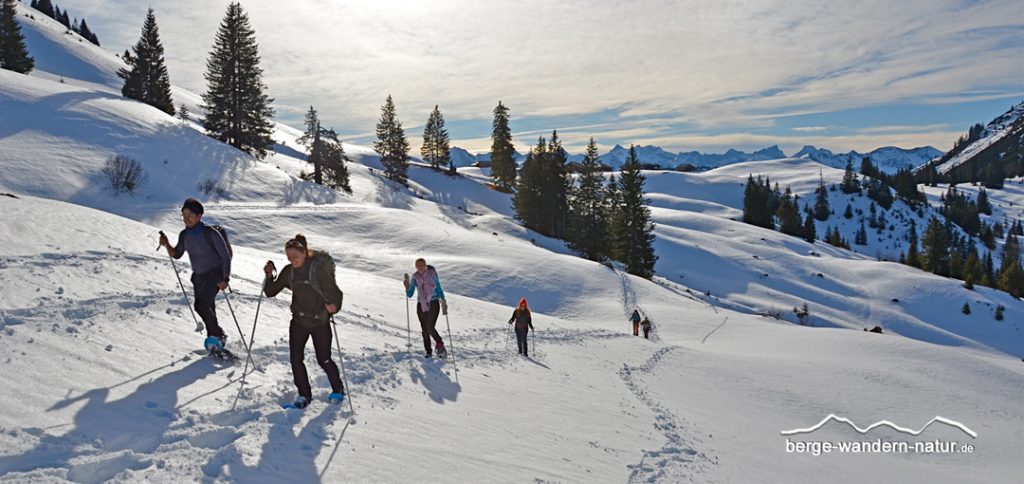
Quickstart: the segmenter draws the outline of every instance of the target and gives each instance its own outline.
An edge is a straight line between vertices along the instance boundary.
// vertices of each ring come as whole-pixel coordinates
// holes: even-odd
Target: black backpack
[[[226,229],[219,225],[206,225],[205,227],[213,230],[217,232],[223,240],[229,255],[229,259],[233,259],[233,249],[230,243]],[[208,230],[204,230],[205,237],[211,248],[216,252],[216,247],[213,240],[212,232]]]

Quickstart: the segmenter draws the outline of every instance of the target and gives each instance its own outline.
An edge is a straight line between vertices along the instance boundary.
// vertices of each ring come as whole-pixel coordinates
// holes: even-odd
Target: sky
[[[944,151],[975,122],[987,122],[1024,98],[1024,7],[1019,0],[749,1],[721,0],[538,1],[306,0],[251,0],[242,2],[256,32],[266,82],[279,121],[298,127],[309,105],[317,107],[324,125],[333,126],[347,142],[370,145],[384,99],[392,94],[416,154],[428,114],[437,104],[445,116],[452,144],[476,152],[489,151],[492,110],[500,99],[509,108],[517,150],[523,151],[556,128],[568,150],[579,153],[591,136],[604,151],[617,144],[658,145],[670,151],[722,152],[730,148],[751,151],[777,144],[789,155],[806,145],[864,152],[883,146],[915,147],[929,145]],[[85,16],[105,47],[117,53],[136,43],[147,7],[154,7],[172,82],[200,93],[205,90],[205,61],[228,2],[223,0],[154,0],[147,2],[99,0],[68,0],[58,3],[75,17]]]

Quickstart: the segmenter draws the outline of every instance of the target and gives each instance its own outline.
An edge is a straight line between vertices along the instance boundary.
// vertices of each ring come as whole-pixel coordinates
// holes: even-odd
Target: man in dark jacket
[[[184,202],[181,212],[185,228],[180,232],[175,246],[171,246],[165,234],[160,235],[160,245],[165,247],[172,258],[180,259],[187,251],[193,271],[191,278],[194,288],[194,308],[204,322],[207,333],[207,339],[204,345],[208,350],[212,347],[222,350],[227,337],[219,325],[215,309],[215,299],[218,292],[227,288],[231,273],[231,257],[227,242],[219,231],[205,225],[201,220],[205,209],[197,199],[189,198]]]
[[[533,330],[532,317],[526,298],[522,298],[513,313],[508,323],[511,324],[515,323],[515,330],[518,347],[518,353],[528,357],[527,336],[529,331]]]

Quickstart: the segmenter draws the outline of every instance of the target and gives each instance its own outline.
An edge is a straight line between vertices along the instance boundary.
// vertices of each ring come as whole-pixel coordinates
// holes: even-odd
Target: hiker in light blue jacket
[[[420,258],[415,261],[416,271],[412,277],[412,285],[407,277],[403,280],[407,297],[411,297],[418,291],[417,316],[420,321],[426,357],[432,356],[430,340],[433,336],[436,352],[439,357],[444,358],[446,354],[445,344],[436,328],[436,323],[440,312],[447,315],[447,306],[444,293],[438,277],[437,272],[433,266],[428,266],[424,258]]]

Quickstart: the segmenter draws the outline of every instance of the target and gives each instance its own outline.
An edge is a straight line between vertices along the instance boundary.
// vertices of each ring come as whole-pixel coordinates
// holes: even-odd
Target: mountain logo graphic
[[[904,427],[899,426],[887,420],[882,420],[862,429],[847,418],[838,416],[834,414],[830,414],[817,424],[808,428],[800,428],[789,430],[783,430],[780,435],[791,435],[809,433],[816,431],[830,421],[835,421],[847,424],[861,434],[865,434],[877,427],[883,426],[887,426],[899,432],[917,436],[934,423],[942,423],[952,427],[957,428],[973,438],[977,438],[977,433],[972,430],[965,425],[959,422],[939,416],[935,417],[926,424],[920,429],[915,431]]]

